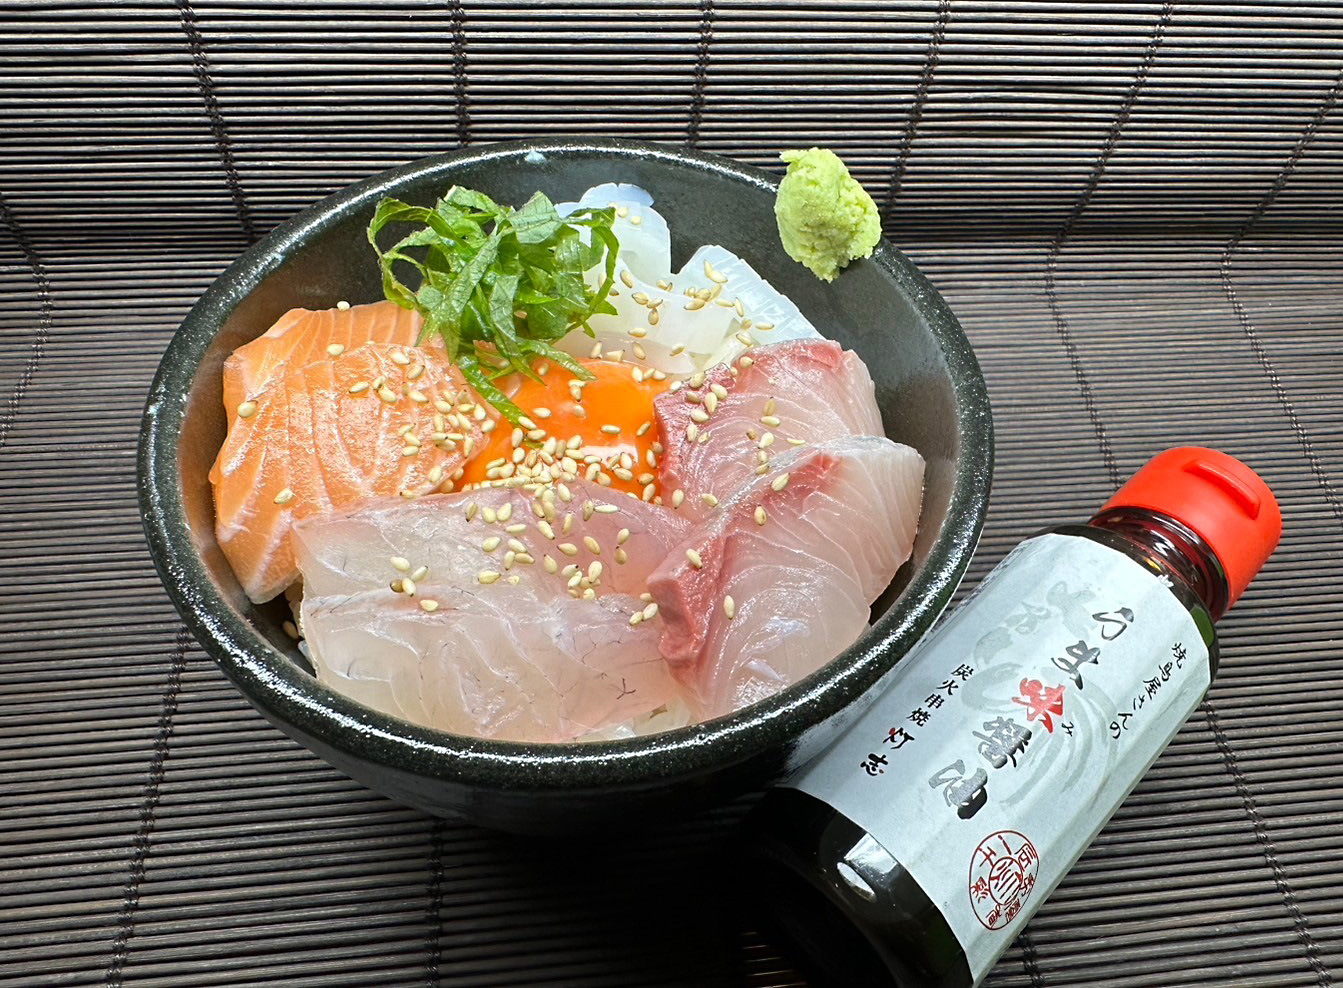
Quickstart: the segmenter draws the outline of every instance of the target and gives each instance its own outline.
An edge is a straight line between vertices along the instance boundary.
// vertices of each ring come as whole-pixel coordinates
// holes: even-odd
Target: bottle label
[[[784,782],[832,805],[881,843],[928,895],[957,935],[977,984],[1182,725],[1211,683],[1208,650],[1192,616],[1169,590],[1168,580],[1121,553],[1083,537],[1047,534],[1020,544],[955,612],[898,664],[881,696],[830,749]]]

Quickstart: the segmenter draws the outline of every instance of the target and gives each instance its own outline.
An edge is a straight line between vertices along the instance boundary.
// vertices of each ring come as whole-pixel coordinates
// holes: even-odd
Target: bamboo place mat
[[[999,439],[993,505],[967,587],[1035,527],[1085,518],[1132,469],[1169,444],[1208,443],[1245,458],[1275,487],[1286,517],[1282,547],[1223,625],[1222,671],[1207,700],[989,979],[990,986],[1329,986],[1343,970],[1343,658],[1339,612],[1343,604],[1343,109],[1339,108],[1343,13],[1334,3],[759,2],[752,0],[623,3],[357,2],[6,2],[0,17],[0,985],[802,986],[774,947],[731,910],[733,828],[750,799],[663,831],[587,846],[514,840],[402,809],[348,780],[262,722],[184,632],[150,565],[137,516],[134,448],[143,398],[164,344],[197,296],[246,243],[315,198],[379,169],[466,143],[545,135],[618,135],[684,143],[773,167],[778,148],[822,144],[841,152],[887,211],[887,231],[943,291],[975,344],[992,393]]]

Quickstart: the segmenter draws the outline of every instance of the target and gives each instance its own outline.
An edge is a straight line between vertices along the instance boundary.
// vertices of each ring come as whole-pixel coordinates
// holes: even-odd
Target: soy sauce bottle
[[[1086,524],[1050,528],[1017,546],[950,617],[903,659],[880,686],[881,694],[825,752],[766,794],[748,819],[748,854],[763,890],[762,905],[816,984],[853,988],[970,988],[981,981],[1201,701],[1217,669],[1214,623],[1233,604],[1278,544],[1281,514],[1269,487],[1243,463],[1214,450],[1185,446],[1156,455]]]

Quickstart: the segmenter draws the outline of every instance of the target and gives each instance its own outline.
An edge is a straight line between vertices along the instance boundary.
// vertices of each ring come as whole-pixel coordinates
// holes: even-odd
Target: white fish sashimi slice
[[[531,742],[567,741],[622,724],[660,708],[676,708],[680,693],[657,649],[657,632],[651,624],[629,625],[628,614],[644,605],[637,598],[614,594],[591,601],[538,593],[527,587],[497,584],[485,587],[433,586],[424,588],[440,606],[429,614],[413,600],[389,590],[306,598],[302,606],[304,629],[319,679],[343,693],[384,712],[426,726],[478,737]]]
[[[418,583],[473,585],[482,570],[504,572],[507,554],[513,550],[515,562],[508,571],[524,584],[547,588],[548,592],[567,595],[570,572],[549,573],[544,559],[549,555],[559,569],[574,564],[588,574],[594,562],[601,562],[596,593],[642,593],[651,570],[686,533],[690,523],[671,510],[579,479],[568,485],[569,502],[552,490],[538,494],[520,487],[498,487],[412,499],[385,499],[295,527],[295,551],[308,593],[323,596],[387,588],[390,582],[426,567],[429,572]],[[393,558],[409,564],[409,572],[396,568]],[[518,551],[531,557],[532,562],[516,561]],[[476,505],[468,521],[467,508]]]
[[[853,435],[882,435],[884,431],[870,374],[860,358],[831,341],[799,340],[755,348],[750,367],[738,367],[735,378],[724,364],[708,370],[702,387],[665,393],[655,398],[655,412],[665,451],[659,466],[659,480],[665,492],[681,489],[686,494],[682,512],[694,518],[707,514],[701,497],[707,493],[723,500],[740,484],[755,476],[762,458],[771,459],[798,443],[818,443]]]
[[[882,592],[911,551],[921,508],[924,461],[914,450],[878,437],[850,437],[796,450],[775,459],[769,472],[738,490],[651,575],[648,585],[663,621],[662,652],[689,693],[698,714],[707,718],[727,714],[804,678],[852,643],[868,624],[870,603]]]
[[[631,184],[608,183],[588,189],[576,202],[559,203],[555,206],[562,217],[582,207],[605,208],[614,204],[618,210],[612,228],[620,244],[619,257],[634,277],[651,284],[666,276],[670,269],[670,233],[665,219],[652,207],[653,198],[646,190]]]

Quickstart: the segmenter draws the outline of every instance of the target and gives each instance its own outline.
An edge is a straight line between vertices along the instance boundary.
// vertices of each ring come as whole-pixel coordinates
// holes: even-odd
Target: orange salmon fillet
[[[420,495],[451,490],[466,461],[483,445],[483,426],[493,429],[492,420],[440,348],[366,342],[331,356],[323,346],[299,344],[289,348],[292,355],[304,354],[302,366],[291,358],[274,365],[279,369],[247,397],[249,416],[240,416],[237,402],[228,404],[228,434],[210,474],[215,494],[217,539],[251,600],[261,602],[278,595],[299,577],[289,536],[292,524],[368,498]]]
[[[397,343],[410,346],[416,343],[421,326],[421,316],[387,300],[340,309],[313,310],[294,308],[285,313],[265,334],[235,350],[224,365],[223,396],[226,407],[233,408],[262,391],[270,379],[286,371],[327,357],[327,347],[337,345],[349,349],[367,343]]]

